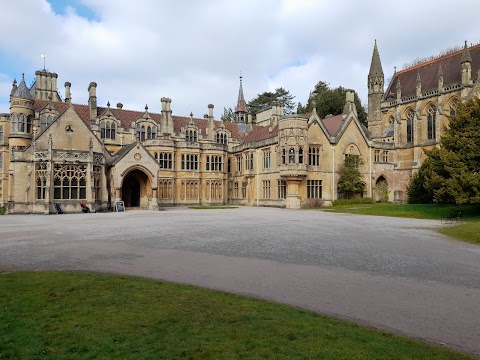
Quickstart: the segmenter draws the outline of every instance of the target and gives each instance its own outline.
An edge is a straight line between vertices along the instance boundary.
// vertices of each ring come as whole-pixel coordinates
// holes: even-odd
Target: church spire
[[[237,105],[235,111],[235,118],[237,122],[245,122],[246,120],[246,114],[247,110],[246,103],[244,97],[242,82],[242,76],[240,76],[240,82],[238,98]]]
[[[375,41],[374,48],[372,56],[371,64],[369,73],[369,77],[376,76],[384,76],[383,69],[382,67],[379,53],[376,40]]]

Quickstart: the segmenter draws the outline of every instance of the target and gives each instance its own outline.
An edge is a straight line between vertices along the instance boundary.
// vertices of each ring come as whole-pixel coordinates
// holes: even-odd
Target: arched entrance
[[[152,195],[148,193],[152,191],[149,185],[150,182],[148,176],[142,171],[138,169],[134,169],[125,176],[123,180],[121,193],[121,197],[125,204],[125,207],[141,207],[146,208],[148,204],[148,197]]]
[[[375,200],[381,202],[388,202],[389,198],[388,182],[382,174],[377,180],[375,184]]]

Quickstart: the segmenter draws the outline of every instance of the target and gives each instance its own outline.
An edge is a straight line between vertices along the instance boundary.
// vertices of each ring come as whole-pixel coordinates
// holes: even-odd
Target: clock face
[[[140,160],[142,156],[141,155],[140,153],[135,153],[134,158],[134,159],[138,161],[139,160]]]

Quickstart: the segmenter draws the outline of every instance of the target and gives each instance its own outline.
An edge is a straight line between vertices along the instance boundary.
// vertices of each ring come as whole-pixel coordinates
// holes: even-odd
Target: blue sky
[[[459,0],[452,6],[439,6],[439,1],[429,0],[422,1],[404,0],[402,4],[373,0],[354,2],[347,0],[212,0],[196,1],[138,0],[134,2],[118,0],[18,0],[3,3],[0,15],[0,32],[5,35],[0,38],[0,112],[9,112],[9,95],[13,78],[20,80],[23,72],[28,86],[33,81],[35,71],[44,67],[40,54],[47,53],[46,68],[58,74],[58,91],[63,97],[65,81],[71,82],[73,102],[87,103],[87,86],[92,80],[98,83],[97,93],[99,106],[123,102],[125,108],[142,111],[147,103],[151,112],[160,112],[160,97],[172,97],[172,109],[176,115],[187,115],[191,112],[201,118],[207,111],[207,104],[214,103],[214,117],[219,118],[224,107],[235,107],[238,91],[238,76],[242,70],[246,101],[260,93],[282,86],[296,96],[295,100],[304,103],[317,81],[325,81],[334,86],[353,88],[359,93],[363,103],[367,103],[366,81],[374,43],[377,39],[386,79],[392,75],[393,70],[414,59],[434,55],[454,46],[461,46],[465,40],[476,43],[480,40],[480,24],[476,21],[465,21],[465,9],[472,14],[480,14],[480,3],[476,0]]]

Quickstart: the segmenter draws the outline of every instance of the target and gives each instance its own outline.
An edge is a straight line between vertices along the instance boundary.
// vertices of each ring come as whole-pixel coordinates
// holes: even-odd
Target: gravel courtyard
[[[185,283],[250,295],[306,308],[361,323],[452,347],[480,355],[480,246],[458,242],[435,232],[441,225],[439,221],[351,215],[312,211],[248,207],[235,209],[197,210],[179,207],[157,212],[137,210],[120,213],[0,216],[0,271],[23,269],[53,269],[86,270],[136,275]]]

